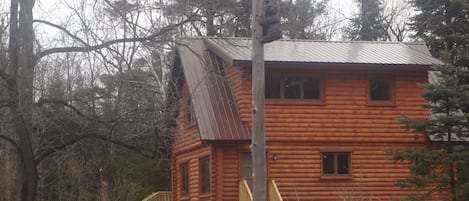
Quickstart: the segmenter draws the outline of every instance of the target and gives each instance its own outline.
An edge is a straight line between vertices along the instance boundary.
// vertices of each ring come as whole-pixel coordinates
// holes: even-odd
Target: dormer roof
[[[440,61],[432,57],[424,43],[383,42],[367,41],[325,41],[303,40],[279,40],[264,45],[265,57],[265,62],[318,63],[343,64],[365,64],[398,65],[404,65],[427,66],[444,64]],[[250,63],[251,59],[251,46],[252,40],[248,38],[220,38],[208,37],[204,39],[208,48],[216,54],[222,57],[226,61],[231,64],[236,63]]]
[[[183,72],[194,110],[201,140],[205,141],[222,140],[250,140],[251,136],[250,130],[246,122],[242,122],[231,88],[227,80],[218,74],[220,70],[214,65],[210,54],[214,54],[223,59],[226,63],[234,65],[241,64],[251,64],[251,39],[244,38],[191,37],[178,39],[176,47],[178,65],[172,66]],[[300,40],[280,40],[265,45],[265,60],[267,64],[283,63],[316,64],[329,64],[347,66],[367,64],[373,68],[381,68],[385,66],[392,68],[396,67],[403,68],[428,70],[431,65],[443,63],[431,56],[425,44],[421,43],[377,42],[343,42]]]

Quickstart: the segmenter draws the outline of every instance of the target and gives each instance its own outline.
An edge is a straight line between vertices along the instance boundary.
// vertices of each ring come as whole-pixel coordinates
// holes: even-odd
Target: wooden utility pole
[[[266,158],[264,124],[264,103],[265,95],[264,91],[265,85],[264,81],[265,79],[264,56],[264,47],[260,40],[263,34],[263,29],[260,23],[263,15],[264,0],[253,0],[252,3],[252,78],[252,132],[251,151],[252,157],[253,181],[253,186],[252,193],[254,201],[266,201]]]

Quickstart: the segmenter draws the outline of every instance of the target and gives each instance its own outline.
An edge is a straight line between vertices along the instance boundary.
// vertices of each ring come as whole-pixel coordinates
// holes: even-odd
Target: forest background
[[[3,0],[0,5],[0,170],[0,201],[21,200],[36,201],[140,200],[153,191],[170,190],[170,156],[173,127],[174,114],[178,105],[166,94],[169,84],[168,75],[174,55],[173,48],[177,37],[198,36],[251,37],[250,25],[251,1],[247,0],[72,0],[56,1],[36,0]],[[284,0],[275,2],[279,8],[284,38],[294,39],[372,41],[422,41],[427,43],[433,55],[449,64],[467,66],[469,24],[468,20],[469,6],[466,0],[415,0],[409,1],[387,0]]]

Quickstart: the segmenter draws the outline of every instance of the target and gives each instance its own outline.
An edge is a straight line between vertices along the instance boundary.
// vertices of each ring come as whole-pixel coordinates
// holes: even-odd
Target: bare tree
[[[0,138],[9,143],[14,148],[16,155],[16,200],[27,201],[36,200],[39,180],[38,165],[53,153],[71,146],[84,139],[90,138],[110,142],[150,157],[155,154],[146,150],[137,144],[129,143],[113,137],[116,122],[122,123],[122,119],[131,122],[127,113],[120,113],[110,119],[100,119],[104,113],[96,113],[103,108],[98,107],[98,103],[105,103],[95,95],[89,100],[82,100],[72,96],[68,97],[60,92],[73,88],[69,85],[64,85],[59,78],[50,83],[52,88],[63,87],[55,92],[43,93],[44,97],[35,97],[34,79],[41,59],[54,54],[78,52],[91,52],[101,57],[104,63],[113,64],[106,59],[110,57],[118,61],[117,71],[123,74],[134,72],[130,69],[122,68],[132,66],[136,45],[146,41],[157,41],[165,34],[190,21],[190,17],[183,19],[179,22],[156,29],[145,29],[139,28],[138,20],[132,19],[136,15],[130,15],[127,9],[134,9],[135,7],[123,1],[112,2],[106,1],[106,6],[111,8],[115,15],[129,20],[122,24],[116,23],[115,25],[130,26],[129,32],[119,33],[117,38],[100,38],[99,34],[93,33],[87,23],[83,21],[83,32],[72,32],[64,27],[47,21],[34,19],[33,14],[34,0],[10,0],[8,47],[0,64],[0,82],[4,82],[8,93],[1,109],[8,108],[10,119],[13,126],[13,136],[8,136],[1,133]],[[84,121],[88,121],[83,125],[100,124],[111,127],[109,135],[104,135],[83,128],[75,130],[71,124],[68,130],[64,127],[52,126],[58,134],[36,141],[34,137],[38,134],[35,122],[34,107],[46,107],[59,106],[63,108],[54,108],[54,111],[64,110],[64,114],[72,112]],[[34,23],[47,25],[63,32],[72,41],[69,46],[44,48],[36,39]],[[109,94],[122,98],[126,98],[118,88],[118,92]],[[53,125],[54,121],[49,121],[47,125]],[[66,138],[60,138],[64,134],[68,134]],[[57,73],[56,78],[63,76]],[[131,49],[125,48],[130,44]]]

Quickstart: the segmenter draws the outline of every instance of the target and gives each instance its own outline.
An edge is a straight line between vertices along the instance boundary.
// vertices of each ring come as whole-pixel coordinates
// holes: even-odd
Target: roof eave
[[[397,69],[418,70],[427,71],[431,70],[431,64],[397,64],[363,63],[350,63],[328,62],[300,62],[278,61],[265,61],[265,62],[267,68],[272,67],[285,67],[285,63],[290,67],[294,66],[299,67],[312,67],[316,69],[320,69],[324,68],[329,69],[341,69],[345,67],[348,68],[369,69],[380,70],[375,67],[381,65],[383,70],[390,69]],[[236,60],[232,60],[232,66],[251,66],[252,64],[251,60],[238,60],[234,59]],[[438,64],[432,64],[435,65],[440,65]]]
[[[209,50],[216,55],[220,57],[226,62],[231,65],[233,65],[235,61],[233,57],[230,55],[223,49],[217,45],[213,42],[209,40],[205,39],[203,39],[204,43],[208,50]]]

